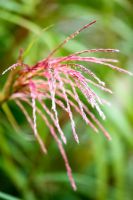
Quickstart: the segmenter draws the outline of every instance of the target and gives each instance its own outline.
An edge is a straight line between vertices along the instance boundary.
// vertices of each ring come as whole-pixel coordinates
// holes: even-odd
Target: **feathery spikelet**
[[[76,132],[76,129],[72,111],[72,107],[78,112],[86,123],[96,132],[98,132],[98,128],[102,130],[103,134],[110,140],[112,140],[110,136],[95,116],[89,109],[80,99],[78,92],[79,89],[83,94],[91,106],[96,109],[100,116],[105,120],[105,115],[101,109],[101,105],[105,103],[106,101],[102,99],[93,91],[89,85],[93,84],[93,85],[106,92],[112,93],[112,91],[105,87],[105,83],[98,78],[92,71],[81,64],[83,62],[90,62],[106,66],[116,70],[127,74],[132,75],[133,74],[110,63],[116,63],[118,60],[111,59],[92,57],[82,57],[81,55],[86,53],[97,52],[120,52],[116,49],[94,49],[81,51],[64,57],[53,58],[53,56],[56,52],[58,50],[71,39],[73,38],[86,28],[95,23],[95,21],[93,21],[72,34],[68,37],[55,49],[51,52],[47,58],[37,63],[33,66],[29,66],[23,63],[18,63],[14,64],[4,71],[3,74],[18,67],[22,67],[18,69],[18,75],[14,81],[13,86],[12,93],[9,99],[14,99],[16,103],[22,111],[30,125],[33,130],[35,136],[43,152],[46,153],[47,151],[45,146],[37,130],[36,117],[36,112],[40,115],[45,122],[49,129],[51,134],[55,140],[59,148],[61,154],[64,160],[69,179],[72,186],[75,191],[76,189],[76,185],[74,181],[69,163],[62,144],[62,140],[66,144],[67,140],[60,126],[58,117],[57,104],[64,111],[68,113],[70,119],[72,130],[73,136],[76,142],[79,143],[79,138]],[[32,120],[29,114],[23,106],[22,102],[26,102],[30,106],[32,107],[33,113]],[[52,108],[48,108],[45,103],[46,98],[52,100]],[[36,104],[36,100],[43,107],[44,113],[39,109]],[[47,114],[53,123],[53,125],[47,120]],[[55,128],[57,129],[60,135],[60,139],[56,133]],[[67,88],[68,84],[70,89]],[[89,79],[92,78],[93,80]]]

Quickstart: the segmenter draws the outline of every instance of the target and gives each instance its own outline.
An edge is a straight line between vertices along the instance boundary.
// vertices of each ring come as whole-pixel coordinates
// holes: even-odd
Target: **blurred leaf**
[[[0,198],[3,200],[20,200],[20,199],[12,196],[8,194],[1,192],[0,193]]]

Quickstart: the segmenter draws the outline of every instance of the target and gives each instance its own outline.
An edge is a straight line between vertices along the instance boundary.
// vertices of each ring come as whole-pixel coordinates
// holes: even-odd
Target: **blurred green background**
[[[102,66],[92,65],[92,70],[101,77],[114,92],[114,95],[107,95],[102,92],[97,91],[101,96],[107,99],[111,102],[112,106],[103,108],[107,117],[106,121],[101,121],[113,138],[111,142],[107,141],[102,134],[96,135],[90,128],[86,126],[82,119],[75,112],[74,117],[77,125],[77,129],[80,139],[80,143],[78,146],[73,140],[71,130],[70,122],[65,114],[60,112],[60,119],[61,125],[69,141],[65,147],[68,157],[78,189],[76,192],[72,191],[66,172],[64,164],[55,141],[51,137],[48,129],[44,125],[40,119],[38,119],[38,126],[40,133],[45,135],[45,139],[48,149],[48,155],[44,156],[41,152],[37,142],[31,137],[32,132],[23,115],[13,102],[8,102],[8,106],[0,108],[0,199],[15,200],[19,199],[32,200],[105,200],[129,200],[133,199],[133,104],[133,81],[131,77],[119,73]],[[116,58],[120,61],[118,65],[133,72],[133,0],[128,0],[52,0],[0,0],[0,73],[7,67],[16,62],[20,48],[26,48],[37,38],[35,43],[25,57],[25,63],[32,64],[47,56],[49,52],[71,33],[92,20],[97,20],[97,23],[83,32],[61,49],[57,55],[59,56],[89,48],[115,48],[120,49],[120,53],[116,55],[102,54],[102,57],[112,57]],[[15,131],[12,125],[13,121],[14,116],[22,131]],[[0,89],[6,79],[7,75],[0,78]],[[46,27],[53,25],[46,31],[41,31]]]

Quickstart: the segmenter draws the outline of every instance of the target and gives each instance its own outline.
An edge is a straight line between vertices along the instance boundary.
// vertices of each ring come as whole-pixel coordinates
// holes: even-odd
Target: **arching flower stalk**
[[[86,104],[82,102],[79,96],[78,91],[82,92],[87,101],[93,108],[97,110],[102,119],[105,119],[105,116],[100,106],[106,103],[106,101],[102,99],[92,90],[91,85],[93,85],[106,92],[111,93],[113,92],[110,89],[106,88],[105,83],[98,78],[91,70],[85,67],[82,62],[90,63],[89,62],[107,66],[108,67],[127,74],[132,75],[131,73],[123,69],[119,68],[112,63],[117,63],[117,60],[111,59],[83,56],[85,53],[100,52],[118,52],[118,49],[94,49],[81,51],[64,57],[53,58],[53,56],[56,52],[58,50],[71,39],[77,35],[84,29],[96,22],[94,21],[91,23],[86,25],[82,28],[71,35],[49,54],[49,56],[43,60],[32,66],[19,62],[11,66],[3,72],[4,75],[7,71],[17,69],[17,73],[14,80],[12,87],[12,91],[8,99],[13,99],[22,111],[30,125],[33,130],[35,136],[43,152],[47,153],[46,147],[37,130],[36,117],[36,112],[40,115],[49,129],[51,134],[55,140],[58,146],[62,156],[64,160],[70,182],[74,190],[76,190],[76,185],[74,181],[69,163],[65,152],[63,146],[62,142],[66,144],[67,143],[67,139],[60,125],[59,120],[58,114],[57,107],[58,106],[69,115],[73,136],[76,142],[79,143],[79,137],[77,133],[72,111],[72,108],[76,110],[76,112],[80,114],[85,122],[97,133],[100,128],[104,135],[111,141],[111,137],[108,133],[104,128],[100,122],[90,110]],[[28,113],[23,104],[25,102],[32,107],[33,113],[33,117]],[[52,108],[48,108],[45,103],[46,99],[50,99],[52,103]],[[42,108],[37,107],[36,102],[37,100]],[[56,129],[60,135],[61,136],[57,136]],[[52,123],[47,119],[51,119]]]

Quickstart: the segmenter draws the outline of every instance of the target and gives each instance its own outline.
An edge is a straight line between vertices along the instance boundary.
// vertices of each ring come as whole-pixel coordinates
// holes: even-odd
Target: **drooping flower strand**
[[[45,153],[47,153],[46,147],[45,147],[44,143],[39,135],[37,130],[36,117],[36,97],[37,93],[36,91],[35,84],[31,81],[30,80],[29,87],[30,85],[31,99],[32,103],[33,115],[33,128],[34,134],[41,147],[42,151]],[[20,102],[19,105],[20,107]],[[26,115],[26,110],[25,113]],[[22,109],[22,106],[21,107]],[[23,109],[24,111],[24,108]]]
[[[64,143],[66,144],[66,138],[59,124],[58,114],[57,112],[55,100],[56,83],[56,80],[54,72],[52,74],[52,70],[49,66],[49,71],[48,69],[49,74],[48,79],[49,89],[51,96],[52,104],[52,108],[54,112],[55,116],[56,124],[58,130]]]
[[[71,167],[70,167],[68,159],[64,149],[62,143],[56,134],[56,133],[53,126],[50,124],[47,118],[39,108],[36,108],[37,113],[40,115],[48,127],[50,131],[51,134],[55,140],[58,146],[63,159],[65,164],[69,179],[72,186],[73,190],[76,190],[77,189],[74,179],[73,179]],[[39,100],[40,103],[45,111],[48,115],[51,115],[49,110],[46,106],[44,102],[41,101],[43,100]],[[32,107],[33,106],[31,102],[27,99],[26,98],[22,98],[22,101],[26,102],[26,103]]]

